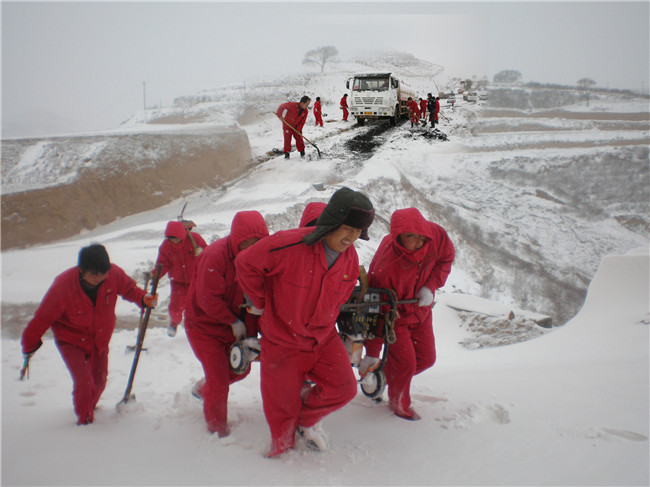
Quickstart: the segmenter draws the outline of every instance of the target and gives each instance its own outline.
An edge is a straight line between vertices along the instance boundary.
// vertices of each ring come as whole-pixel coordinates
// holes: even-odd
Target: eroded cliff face
[[[179,197],[186,191],[207,186],[217,186],[236,178],[247,171],[252,163],[252,155],[246,132],[238,128],[220,129],[187,131],[171,131],[148,133],[10,140],[2,142],[2,251],[50,242],[75,235],[81,231],[112,222],[116,219],[158,207]]]

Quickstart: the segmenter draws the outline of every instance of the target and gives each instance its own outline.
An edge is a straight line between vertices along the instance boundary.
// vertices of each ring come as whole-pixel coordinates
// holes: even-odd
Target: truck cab
[[[388,119],[391,125],[396,125],[400,118],[408,114],[407,100],[409,96],[415,98],[414,92],[402,81],[391,73],[358,73],[347,80],[346,87],[350,90],[349,105],[350,113],[355,116],[358,124],[363,125],[367,119]]]

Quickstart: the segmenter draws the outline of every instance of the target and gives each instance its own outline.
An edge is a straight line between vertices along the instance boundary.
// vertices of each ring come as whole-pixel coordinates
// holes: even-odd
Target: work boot
[[[285,152],[284,154],[284,158],[287,159],[291,158],[290,157],[290,153],[289,152]]]
[[[167,333],[169,337],[175,337],[177,332],[177,327],[173,326],[174,325],[169,325],[169,326],[167,329]]]
[[[391,401],[388,406],[390,410],[394,412],[395,415],[403,419],[412,421],[416,421],[421,419],[421,417],[413,408],[409,406],[407,410],[402,409],[396,405]]]
[[[297,431],[298,435],[302,438],[306,447],[314,451],[321,452],[326,451],[328,448],[325,432],[321,429],[320,423],[318,423],[312,427],[304,427],[298,426]]]
[[[305,151],[303,150],[301,152],[300,150],[300,155],[303,159],[305,156]]]

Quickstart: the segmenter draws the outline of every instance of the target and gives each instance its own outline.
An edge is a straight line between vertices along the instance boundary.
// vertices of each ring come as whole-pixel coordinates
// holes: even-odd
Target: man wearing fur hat
[[[195,259],[207,245],[203,238],[197,232],[191,232],[192,228],[196,226],[192,221],[169,221],[166,226],[165,239],[160,246],[156,264],[162,264],[161,278],[168,273],[171,285],[170,303],[168,308],[170,323],[167,332],[170,337],[175,337],[178,325],[183,321],[183,315],[186,305],[186,298],[193,272]]]
[[[374,218],[374,209],[368,198],[359,192],[344,187],[335,192],[319,217],[315,227],[306,227],[278,232],[239,254],[235,262],[238,279],[244,292],[252,303],[252,309],[261,314],[261,390],[265,415],[271,432],[272,442],[268,457],[275,457],[293,447],[297,433],[309,448],[320,451],[327,448],[326,438],[320,426],[321,420],[353,399],[357,392],[356,380],[347,354],[335,326],[340,307],[350,297],[359,276],[359,262],[353,243],[359,238],[368,240],[367,230]]]

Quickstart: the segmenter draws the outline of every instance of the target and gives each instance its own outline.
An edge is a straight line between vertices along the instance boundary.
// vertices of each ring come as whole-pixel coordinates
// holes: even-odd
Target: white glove
[[[433,293],[428,287],[424,286],[417,292],[416,296],[418,299],[417,305],[421,307],[427,306],[429,307],[433,304],[434,297]]]
[[[263,312],[263,308],[261,309],[256,308],[253,303],[251,299],[245,294],[244,295],[245,302],[244,307],[246,308],[247,312],[253,315],[261,316]]]
[[[379,358],[369,356],[365,356],[360,362],[358,368],[360,376],[363,379],[367,374],[372,372],[378,368],[381,362]]]
[[[203,249],[204,248],[199,247],[195,247],[197,248],[194,251],[195,256],[197,256],[197,257],[202,253]]]
[[[237,319],[235,322],[230,325],[232,329],[232,331],[237,341],[240,341],[246,338],[246,326],[241,320]]]

